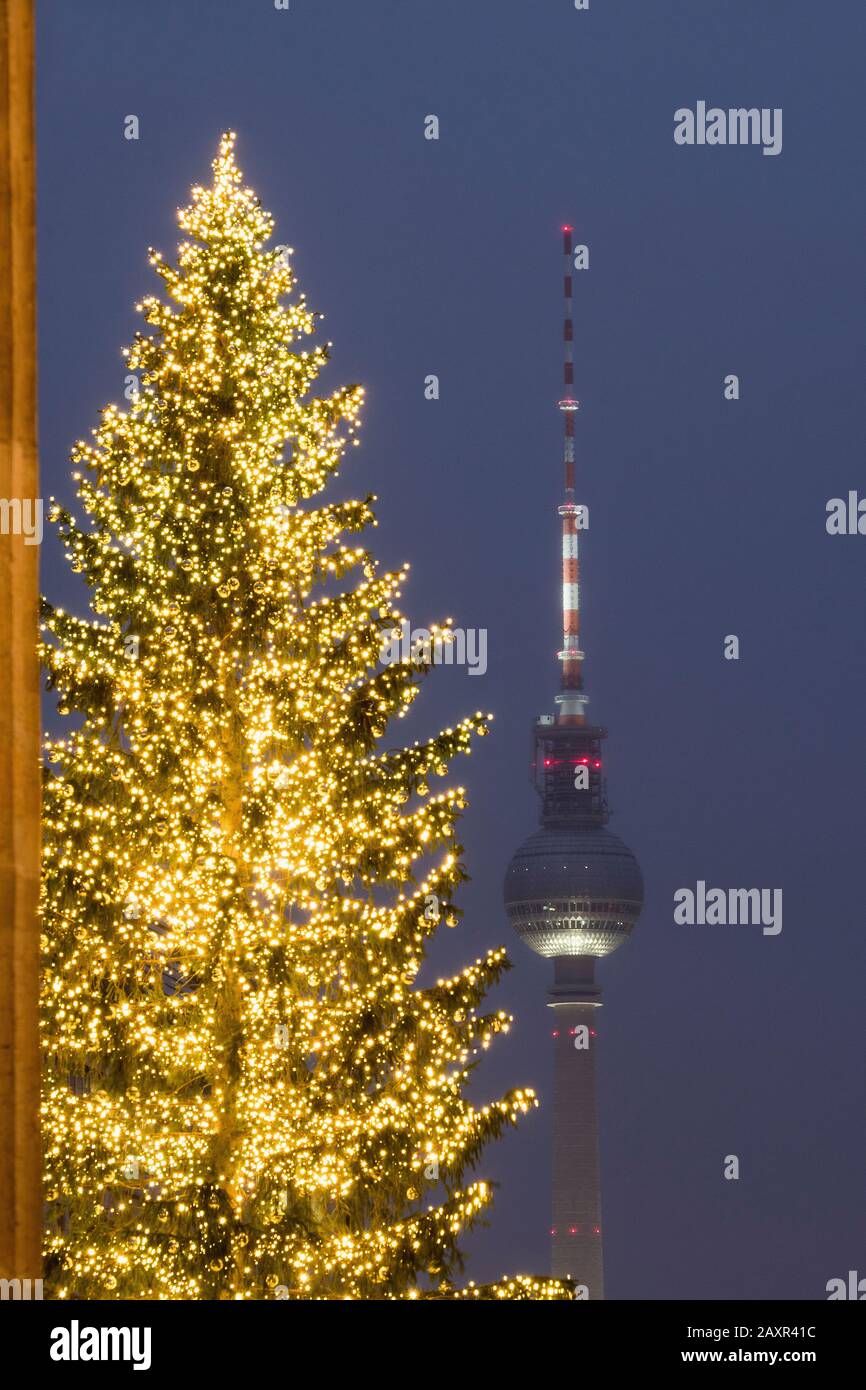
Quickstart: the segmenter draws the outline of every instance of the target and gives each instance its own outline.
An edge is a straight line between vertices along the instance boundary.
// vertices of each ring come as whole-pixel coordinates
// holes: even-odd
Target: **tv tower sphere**
[[[544,828],[529,837],[513,855],[505,875],[504,901],[510,923],[525,944],[544,957],[582,956],[605,957],[626,940],[637,921],[643,905],[643,880],[635,856],[619,837],[602,826]]]

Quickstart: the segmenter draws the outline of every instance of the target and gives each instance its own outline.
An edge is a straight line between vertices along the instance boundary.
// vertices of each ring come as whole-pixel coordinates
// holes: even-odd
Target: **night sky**
[[[121,349],[141,323],[132,304],[159,284],[146,263],[147,245],[175,254],[175,209],[209,173],[221,130],[236,129],[240,167],[269,209],[334,349],[326,385],[359,380],[368,390],[364,432],[335,491],[379,494],[375,548],[384,565],[413,564],[403,606],[418,627],[444,617],[488,633],[488,673],[447,667],[432,675],[404,733],[418,738],[480,707],[496,713],[493,733],[455,773],[467,786],[465,920],[438,945],[431,967],[444,973],[505,941],[515,967],[492,999],[517,1017],[472,1082],[479,1098],[524,1083],[550,1093],[549,965],[512,938],[500,900],[507,859],[536,824],[536,799],[527,777],[532,719],[552,709],[558,674],[562,221],[590,248],[590,270],[575,275],[578,500],[591,508],[582,554],[582,621],[591,717],[606,726],[611,827],[635,850],[646,880],[646,907],[633,939],[599,969],[605,991],[599,1088],[608,1298],[824,1298],[827,1280],[866,1269],[863,1022],[866,537],[827,535],[826,501],[866,486],[862,455],[864,157],[861,89],[866,13],[858,0],[595,1],[582,13],[568,0],[293,0],[287,13],[265,0],[42,1],[38,5],[39,304],[42,494],[71,498],[69,448],[124,391]],[[490,1227],[467,1241],[471,1277],[547,1270],[550,1118],[544,1106],[485,1156],[479,1173],[501,1183]],[[783,151],[675,146],[673,111],[697,104],[783,108]],[[675,926],[672,894],[701,880],[713,886],[783,888],[784,930],[773,938],[754,926]],[[51,537],[43,545],[44,589],[54,601],[85,609]],[[740,636],[740,661],[723,660],[724,635]],[[723,399],[726,374],[740,375],[740,401]],[[740,1181],[723,1180],[727,1154],[740,1156]],[[424,400],[427,374],[440,375],[441,399]],[[123,139],[126,115],[140,117],[140,140]],[[428,114],[441,121],[439,142],[423,139]]]

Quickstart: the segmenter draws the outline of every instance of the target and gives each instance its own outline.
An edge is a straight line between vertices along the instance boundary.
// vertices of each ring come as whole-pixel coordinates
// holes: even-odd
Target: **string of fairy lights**
[[[382,749],[389,722],[407,715],[427,666],[422,659],[379,662],[383,638],[397,626],[404,571],[382,574],[357,536],[375,523],[370,500],[309,504],[335,475],[355,433],[364,392],[354,385],[317,398],[311,388],[328,359],[328,345],[307,347],[318,322],[297,289],[288,254],[267,249],[273,221],[242,182],[231,133],[221,141],[211,186],[193,188],[176,268],[150,253],[166,295],[140,304],[146,325],[127,352],[128,405],[106,407],[92,436],[72,452],[83,522],[58,503],[51,507],[71,568],[87,584],[93,616],[83,619],[45,603],[42,659],[71,730],[46,742],[43,1024],[48,1279],[56,1298],[566,1298],[559,1282],[515,1277],[494,1286],[455,1288],[460,1236],[490,1204],[490,1186],[464,1178],[488,1142],[536,1103],[527,1089],[477,1108],[464,1095],[470,1067],[510,1021],[502,1011],[483,1013],[483,997],[508,963],[498,949],[426,989],[416,981],[433,931],[460,921],[453,895],[464,877],[456,828],[466,798],[462,787],[430,788],[488,727],[480,711],[425,742]]]

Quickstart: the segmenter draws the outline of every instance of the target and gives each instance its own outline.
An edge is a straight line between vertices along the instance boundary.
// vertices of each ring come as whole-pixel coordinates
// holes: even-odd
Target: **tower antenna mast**
[[[563,641],[559,656],[561,664],[561,691],[557,698],[559,723],[584,724],[588,699],[583,690],[582,664],[585,656],[580,649],[580,613],[578,511],[575,501],[575,417],[580,407],[574,395],[573,264],[572,226],[566,225],[562,227],[564,259],[564,285],[563,362],[564,394],[558,405],[564,419],[564,465],[565,501],[559,508],[562,525],[562,595]]]

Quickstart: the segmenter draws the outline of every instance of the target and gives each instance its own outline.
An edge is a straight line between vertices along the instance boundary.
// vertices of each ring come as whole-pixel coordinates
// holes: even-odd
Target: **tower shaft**
[[[600,1171],[596,1093],[596,1062],[597,1022],[602,993],[594,981],[594,957],[558,957],[555,962],[555,982],[548,998],[554,1021],[554,1070],[551,1244],[553,1276],[574,1278],[582,1299],[599,1300],[604,1298],[601,1222]]]

